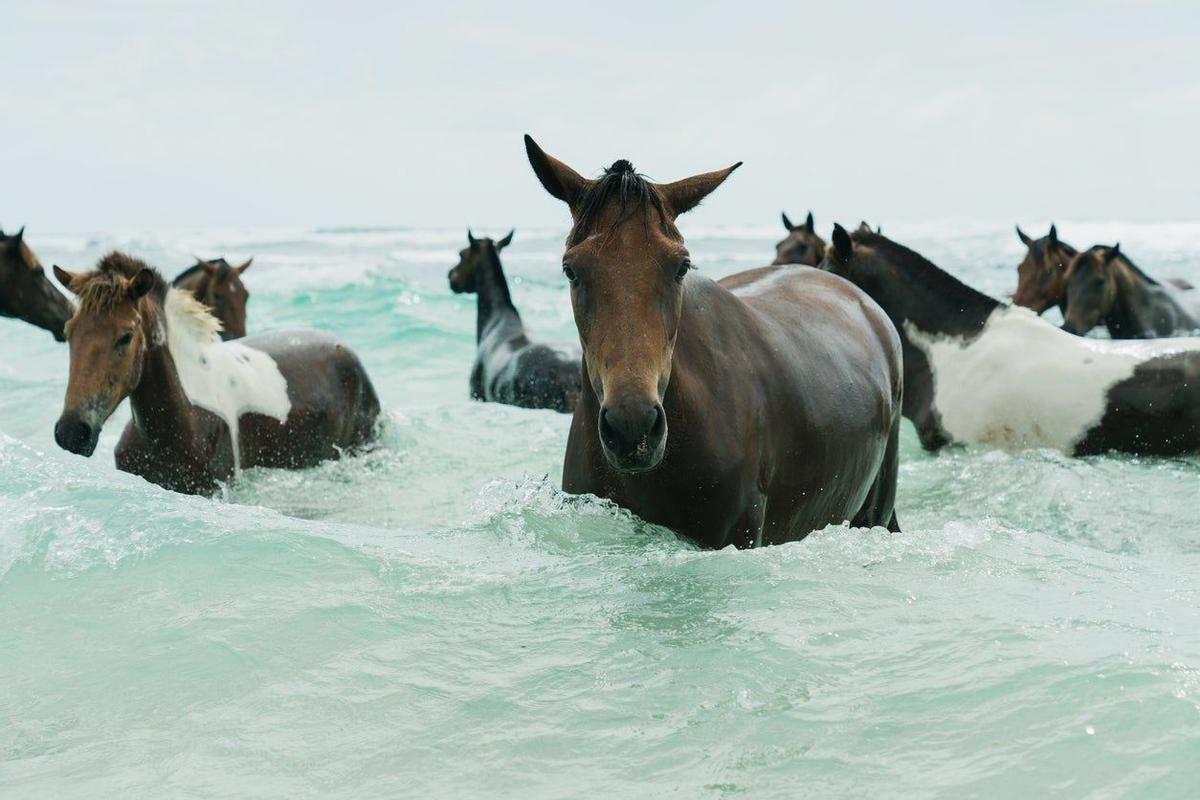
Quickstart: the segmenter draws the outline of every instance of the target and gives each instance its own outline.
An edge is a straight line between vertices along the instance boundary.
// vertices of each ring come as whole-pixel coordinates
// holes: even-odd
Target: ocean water
[[[114,470],[111,451],[129,412],[111,419],[91,460],[65,454],[51,438],[66,382],[67,351],[45,332],[0,319],[0,789],[4,797],[657,797],[936,796],[1195,797],[1200,791],[1200,459],[1070,458],[1046,450],[1014,454],[971,448],[926,455],[906,423],[898,505],[903,534],[832,527],[795,544],[752,551],[702,552],[600,500],[562,496],[557,487],[568,417],[469,401],[466,383],[474,352],[474,300],[445,286],[464,234],[459,230],[186,231],[169,234],[28,235],[43,261],[82,270],[110,247],[123,247],[174,275],[194,255],[249,257],[250,332],[304,325],[336,332],[361,354],[387,409],[381,446],[367,455],[299,472],[249,470],[214,499],[176,495]],[[895,224],[884,230],[980,288],[999,296],[1013,290],[1021,248],[1008,224]],[[563,230],[519,230],[504,259],[526,324],[544,339],[570,341],[575,334],[558,264]],[[1063,237],[1079,246],[1114,239],[1149,272],[1200,280],[1200,224],[1059,223]],[[714,277],[771,260],[776,228],[683,229],[698,267]]]

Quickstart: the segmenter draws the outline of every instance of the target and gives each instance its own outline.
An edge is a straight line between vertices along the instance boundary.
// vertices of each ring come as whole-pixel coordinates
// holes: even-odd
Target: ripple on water
[[[445,292],[462,233],[446,231],[235,232],[127,239],[150,262],[182,269],[191,250],[257,255],[249,283],[252,329],[316,324],[343,337],[364,359],[387,409],[380,444],[363,455],[298,472],[251,469],[214,500],[173,495],[113,469],[112,451],[128,411],[111,419],[93,459],[71,457],[56,448],[50,431],[62,401],[66,353],[41,332],[3,320],[7,359],[0,359],[0,719],[0,785],[16,795],[650,796],[813,795],[1191,795],[1200,775],[1200,460],[1066,457],[1046,451],[1011,454],[968,448],[928,456],[905,426],[899,508],[903,534],[830,527],[799,543],[755,551],[700,551],[602,500],[564,496],[557,488],[567,417],[470,402],[465,395],[476,325],[472,298]],[[526,320],[544,337],[569,342],[576,336],[554,263],[562,232],[520,232],[505,258]],[[993,292],[1012,288],[1012,231],[980,227],[955,238],[929,226],[896,232]],[[708,273],[732,269],[750,252],[772,253],[774,230],[744,229],[688,238]],[[41,260],[80,266],[113,241],[50,240]],[[1161,253],[1144,237],[1146,269],[1180,265],[1191,240],[1177,231]]]

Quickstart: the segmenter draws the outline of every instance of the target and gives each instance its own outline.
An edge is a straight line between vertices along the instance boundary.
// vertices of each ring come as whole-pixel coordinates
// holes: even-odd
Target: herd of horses
[[[739,164],[670,183],[652,183],[623,159],[589,179],[524,137],[528,160],[545,191],[565,204],[572,220],[561,261],[582,349],[539,342],[527,335],[499,258],[514,234],[495,240],[471,235],[447,277],[451,291],[477,295],[477,356],[468,381],[472,398],[573,414],[561,475],[564,492],[599,495],[704,547],[751,547],[795,540],[832,523],[900,530],[895,509],[901,417],[909,418],[926,450],[969,443],[1010,449],[1052,447],[1077,456],[1107,452],[1166,455],[1200,453],[1200,292],[1183,282],[1158,282],[1139,269],[1117,245],[1077,250],[1059,239],[1055,227],[1038,240],[1016,230],[1026,248],[1011,306],[972,289],[918,254],[864,223],[851,232],[836,224],[828,242],[817,233],[811,212],[799,226],[782,216],[787,233],[772,264],[714,280],[696,273],[677,220],[721,185]],[[77,301],[71,304],[48,280],[22,232],[0,236],[0,311],[48,330],[69,346],[69,376],[54,439],[67,451],[90,457],[104,423],[126,397],[133,414],[115,450],[117,467],[175,491],[207,494],[248,466],[302,468],[370,446],[376,435],[380,403],[361,360],[337,338],[310,330],[246,336],[246,264],[199,260],[170,284],[152,267],[121,252],[110,253],[89,272],[53,271]],[[1061,328],[1039,316],[1056,305],[1063,313]],[[1083,336],[1102,325],[1111,339]]]

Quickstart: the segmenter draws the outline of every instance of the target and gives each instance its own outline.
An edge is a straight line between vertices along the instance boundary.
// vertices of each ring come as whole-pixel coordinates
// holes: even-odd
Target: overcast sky
[[[393,225],[500,226],[565,223],[565,210],[541,190],[525,159],[520,135],[529,131],[547,150],[588,174],[622,156],[656,179],[667,180],[745,160],[745,166],[696,214],[706,223],[774,223],[781,207],[800,217],[811,206],[819,219],[921,220],[954,216],[985,219],[1200,219],[1200,3],[1100,0],[1069,2],[703,3],[630,2],[556,3],[254,2],[41,2],[0,0],[0,160],[0,224],[56,232],[235,226]]]

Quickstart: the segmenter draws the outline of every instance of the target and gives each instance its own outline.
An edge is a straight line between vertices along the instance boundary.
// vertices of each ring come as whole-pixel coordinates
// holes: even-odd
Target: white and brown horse
[[[1067,333],[1025,308],[1007,306],[965,285],[918,254],[879,234],[864,230],[849,234],[837,225],[822,267],[857,284],[882,306],[901,335],[904,348],[905,411],[927,450],[953,443],[970,443],[1009,449],[1047,447],[1078,455],[1117,451],[1140,454],[1173,455],[1200,452],[1200,337],[1126,342],[1083,338]]]
[[[73,273],[55,267],[56,277],[79,298],[79,310],[65,327],[70,349],[70,370],[63,411],[55,427],[56,442],[70,452],[90,457],[103,425],[124,398],[130,398],[132,417],[115,450],[117,467],[165,487],[187,493],[208,493],[247,466],[303,468],[365,445],[373,439],[380,406],[374,388],[357,356],[332,335],[310,331],[284,331],[227,342],[219,340],[217,320],[186,291],[169,287],[155,270],[124,254],[111,253],[90,273]]]

